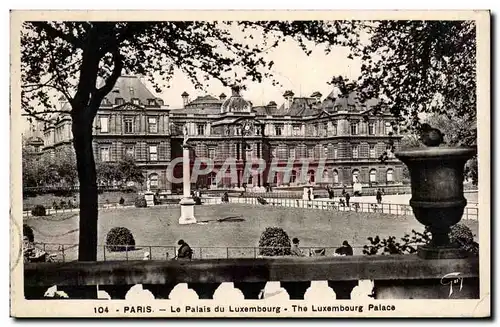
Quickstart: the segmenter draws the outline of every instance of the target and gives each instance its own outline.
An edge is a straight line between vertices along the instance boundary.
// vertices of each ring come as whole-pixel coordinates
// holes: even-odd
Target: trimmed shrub
[[[269,256],[279,256],[290,255],[290,249],[291,245],[289,236],[282,228],[276,227],[268,227],[261,235],[259,242],[259,251],[260,255]]]
[[[121,205],[124,205],[125,201],[125,200],[122,196],[119,201],[120,206]]]
[[[23,224],[23,237],[26,236],[28,238],[29,242],[34,242],[34,235],[33,230],[29,225],[25,224]]]
[[[457,224],[452,226],[449,234],[450,242],[455,244],[459,246],[464,250],[471,253],[475,254],[479,254],[479,244],[474,241],[474,235],[469,227],[463,224]]]
[[[145,198],[143,196],[141,197],[137,197],[135,200],[135,207],[139,208],[143,208],[147,207],[147,203]]]
[[[42,205],[37,205],[32,209],[31,214],[34,216],[45,216],[46,214],[46,210],[44,206]]]
[[[113,227],[108,233],[106,239],[106,245],[108,250],[113,252],[131,250],[135,250],[135,240],[130,230],[124,227]]]
[[[59,206],[56,201],[53,201],[52,207],[54,210],[58,210],[59,208]]]
[[[193,199],[195,203],[195,205],[201,205],[202,203],[201,198],[197,196],[193,196]]]
[[[66,207],[66,202],[63,200],[61,200],[59,205],[61,209],[65,209]]]

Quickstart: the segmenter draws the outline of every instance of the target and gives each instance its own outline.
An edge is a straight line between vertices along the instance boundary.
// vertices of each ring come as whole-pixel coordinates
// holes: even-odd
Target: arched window
[[[158,174],[154,173],[153,173],[149,175],[149,180],[151,189],[152,188],[158,188]]]
[[[360,181],[359,178],[359,171],[360,170],[356,169],[352,171],[352,179],[353,183],[358,183]]]
[[[247,184],[248,185],[253,185],[253,177],[251,174],[249,177],[248,175]]]
[[[295,183],[297,178],[297,172],[294,170],[292,170],[291,175],[290,181],[291,183]]]
[[[329,183],[331,182],[330,178],[330,174],[329,174],[328,170],[324,169],[326,170],[323,170],[322,178],[322,182],[325,183]]]
[[[310,183],[314,183],[315,181],[315,174],[314,170],[310,170],[308,173],[308,179]]]
[[[392,170],[391,168],[387,170],[386,177],[387,182],[393,182],[393,168]]]
[[[333,182],[334,184],[338,184],[339,182],[338,172],[337,170],[333,170]]]
[[[216,173],[214,172],[212,172],[208,174],[207,181],[208,185],[216,185]]]
[[[370,182],[376,182],[377,180],[376,171],[375,169],[371,169],[370,172]]]

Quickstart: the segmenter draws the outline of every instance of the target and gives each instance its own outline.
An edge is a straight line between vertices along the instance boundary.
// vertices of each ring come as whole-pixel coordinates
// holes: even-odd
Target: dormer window
[[[140,105],[140,100],[138,98],[134,98],[130,101],[132,101],[132,104],[139,105]]]
[[[355,105],[348,105],[348,110],[351,111],[355,111],[356,109]]]
[[[155,106],[156,104],[156,103],[155,99],[148,99],[148,106]]]
[[[132,95],[133,97],[134,93],[134,88],[132,87],[129,88],[130,95]]]
[[[115,105],[123,105],[125,102],[123,98],[121,98],[117,97],[115,100]]]
[[[341,111],[342,110],[342,106],[340,105],[335,105],[335,107],[334,107],[336,111]]]
[[[164,101],[161,99],[157,99],[156,102],[158,105],[163,106],[164,105]]]

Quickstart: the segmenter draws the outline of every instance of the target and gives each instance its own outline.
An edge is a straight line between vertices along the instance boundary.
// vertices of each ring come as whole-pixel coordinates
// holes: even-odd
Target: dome
[[[243,98],[239,93],[240,89],[239,87],[232,87],[232,95],[223,102],[221,106],[221,113],[238,112],[250,112],[252,107],[251,103]]]

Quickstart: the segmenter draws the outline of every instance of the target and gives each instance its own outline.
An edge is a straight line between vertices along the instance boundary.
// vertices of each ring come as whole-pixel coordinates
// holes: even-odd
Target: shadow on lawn
[[[241,216],[228,216],[230,217],[226,217],[213,220],[207,220],[199,221],[198,224],[204,224],[213,223],[232,222],[242,222],[246,220]]]

